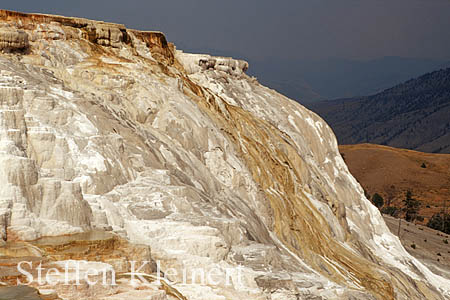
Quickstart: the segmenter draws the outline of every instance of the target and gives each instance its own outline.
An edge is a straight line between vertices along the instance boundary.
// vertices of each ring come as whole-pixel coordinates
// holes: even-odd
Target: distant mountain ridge
[[[323,117],[333,129],[338,138],[340,144],[372,143],[433,153],[450,153],[450,67],[426,74],[371,96],[325,101],[306,105]]]
[[[249,73],[257,77],[263,83],[293,99],[295,99],[301,103],[315,102],[328,99],[347,98],[374,94],[401,83],[407,80],[438,69],[450,67],[450,61],[420,58],[388,57],[381,57],[371,60],[362,60],[331,58],[320,60],[304,60],[294,61],[273,59],[264,61],[254,61],[247,59],[250,64]]]

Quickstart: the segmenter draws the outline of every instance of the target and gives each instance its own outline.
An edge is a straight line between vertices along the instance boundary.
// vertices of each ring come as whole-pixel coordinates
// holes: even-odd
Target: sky
[[[323,59],[332,58],[360,59],[364,60],[387,56],[445,59],[450,59],[450,0],[255,0],[164,0],[160,1],[116,0],[65,1],[33,0],[27,1],[15,0],[0,4],[0,8],[25,12],[38,12],[83,17],[124,24],[130,28],[145,30],[159,30],[165,33],[169,41],[174,42],[178,48],[192,50],[227,53],[244,58],[261,61],[273,58],[282,58],[286,60]]]

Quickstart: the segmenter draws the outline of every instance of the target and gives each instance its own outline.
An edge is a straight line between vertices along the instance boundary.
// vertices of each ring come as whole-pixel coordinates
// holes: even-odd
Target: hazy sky
[[[90,18],[125,24],[127,27],[146,30],[160,30],[180,48],[197,49],[216,49],[255,60],[262,60],[273,57],[282,57],[288,59],[319,59],[331,57],[344,58],[359,58],[366,59],[387,56],[420,57],[450,59],[450,0],[280,0],[276,1],[264,0],[221,0],[174,0],[152,1],[124,0],[56,1],[42,0],[16,1],[2,1],[0,8],[28,12],[49,13]]]

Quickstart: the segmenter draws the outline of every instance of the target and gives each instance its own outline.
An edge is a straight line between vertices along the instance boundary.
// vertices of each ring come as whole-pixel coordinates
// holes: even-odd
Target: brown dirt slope
[[[342,155],[348,166],[350,171],[370,195],[377,193],[381,195],[385,201],[385,206],[389,205],[401,208],[407,190],[411,191],[414,198],[423,202],[418,215],[425,216],[425,223],[435,213],[441,212],[444,206],[447,205],[447,212],[450,212],[449,205],[450,207],[450,155],[446,154],[432,154],[403,149],[392,148],[385,146],[369,144],[359,144],[357,145],[344,145],[339,147]],[[426,164],[424,169],[421,164]]]
[[[444,277],[450,279],[450,244],[444,242],[450,240],[450,236],[446,234],[421,225],[414,224],[403,220],[399,223],[400,220],[384,214],[384,220],[393,234],[397,235],[405,248],[409,253],[418,259],[428,267],[435,273]]]

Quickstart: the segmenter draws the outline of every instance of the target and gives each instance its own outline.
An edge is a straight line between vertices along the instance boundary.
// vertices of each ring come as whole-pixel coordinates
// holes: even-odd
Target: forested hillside
[[[372,143],[435,153],[450,153],[450,68],[426,74],[416,79],[411,80],[372,96],[333,100],[309,104],[308,107],[316,112],[324,118],[336,133],[340,144]]]

